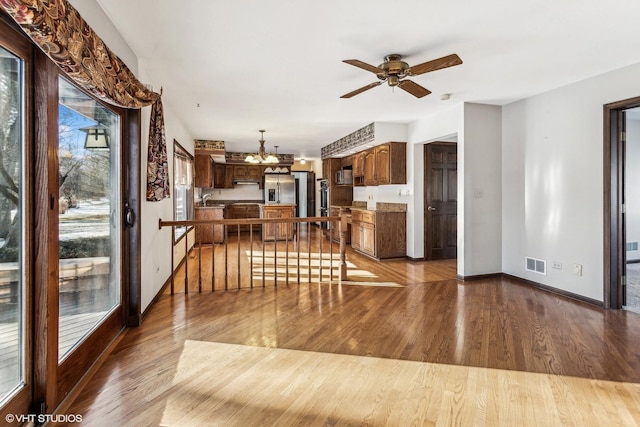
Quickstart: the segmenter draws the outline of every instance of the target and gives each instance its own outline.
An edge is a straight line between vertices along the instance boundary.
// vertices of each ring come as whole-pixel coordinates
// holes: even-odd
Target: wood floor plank
[[[273,287],[197,293],[197,279],[189,282],[195,293],[170,295],[162,295],[139,328],[130,329],[66,413],[82,413],[88,425],[401,425],[605,425],[609,420],[624,425],[640,425],[640,347],[640,314],[606,310],[531,287],[509,278],[490,278],[465,282],[456,280],[455,260],[432,262],[389,261],[377,262],[353,253],[347,253],[355,285],[313,281]],[[368,281],[373,284],[396,283],[397,287],[367,286]]]

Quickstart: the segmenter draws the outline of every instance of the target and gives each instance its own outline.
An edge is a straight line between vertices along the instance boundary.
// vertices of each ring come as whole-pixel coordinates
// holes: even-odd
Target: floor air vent
[[[529,257],[525,257],[525,270],[533,272],[546,275],[546,261]]]

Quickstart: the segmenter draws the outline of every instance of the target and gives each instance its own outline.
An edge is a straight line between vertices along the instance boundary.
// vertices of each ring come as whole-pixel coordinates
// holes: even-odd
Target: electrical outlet
[[[582,276],[582,265],[580,264],[574,264],[574,275],[581,276]]]
[[[562,268],[562,263],[558,262],[553,262],[552,264],[552,268],[561,270]]]

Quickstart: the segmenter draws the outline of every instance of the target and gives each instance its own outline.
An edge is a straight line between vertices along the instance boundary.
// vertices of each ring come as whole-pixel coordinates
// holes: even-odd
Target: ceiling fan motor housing
[[[379,67],[380,69],[384,70],[384,73],[378,73],[377,76],[380,80],[388,79],[389,86],[396,86],[401,78],[406,77],[406,70],[410,67],[407,63],[401,60],[402,56],[398,54],[392,54],[385,56],[384,63],[380,64]]]

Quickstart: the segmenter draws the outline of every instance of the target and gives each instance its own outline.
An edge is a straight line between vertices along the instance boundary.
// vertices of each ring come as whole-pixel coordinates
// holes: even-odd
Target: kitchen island
[[[262,225],[262,241],[268,241],[285,240],[292,241],[294,236],[294,223],[268,223]],[[260,218],[263,219],[288,218],[295,218],[295,204],[276,204],[260,204]]]

